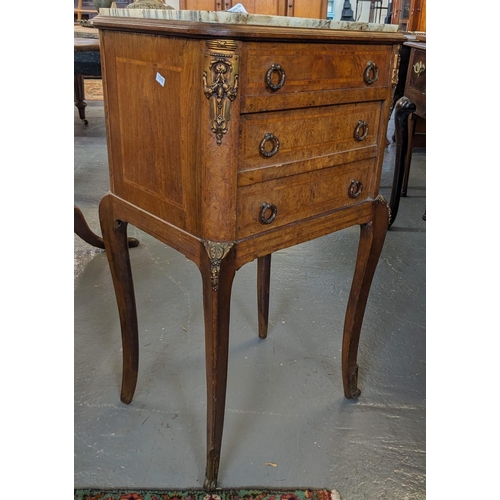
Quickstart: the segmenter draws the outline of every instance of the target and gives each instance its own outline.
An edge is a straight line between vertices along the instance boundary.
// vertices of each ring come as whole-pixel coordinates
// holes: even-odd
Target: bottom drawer
[[[335,209],[358,203],[366,199],[370,194],[376,158],[365,160],[272,180],[238,188],[237,203],[237,238],[240,239]]]

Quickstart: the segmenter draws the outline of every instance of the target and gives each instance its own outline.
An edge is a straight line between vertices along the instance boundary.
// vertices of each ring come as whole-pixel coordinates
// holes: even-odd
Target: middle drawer
[[[252,170],[286,165],[295,162],[302,162],[301,172],[316,168],[312,165],[307,165],[308,160],[314,163],[314,159],[349,151],[366,148],[373,149],[377,144],[382,101],[375,101],[352,104],[348,104],[243,115],[240,118],[240,128],[238,166],[240,177],[249,176]]]

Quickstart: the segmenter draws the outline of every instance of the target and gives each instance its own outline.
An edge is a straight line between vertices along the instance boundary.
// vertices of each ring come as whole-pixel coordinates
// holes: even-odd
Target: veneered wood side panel
[[[201,41],[158,36],[104,31],[102,37],[107,46],[104,80],[108,101],[108,111],[107,116],[110,144],[113,156],[109,164],[113,179],[112,192],[127,201],[162,219],[194,234],[199,234],[199,106],[203,95],[201,69]],[[198,87],[193,85],[193,81],[201,82]]]

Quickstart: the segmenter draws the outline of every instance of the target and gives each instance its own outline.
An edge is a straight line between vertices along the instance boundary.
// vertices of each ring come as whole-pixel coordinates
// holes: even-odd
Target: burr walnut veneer
[[[361,394],[357,386],[357,347],[368,293],[388,227],[389,207],[378,192],[398,44],[405,40],[402,34],[238,25],[98,16],[93,20],[100,32],[111,188],[100,204],[100,222],[116,293],[122,329],[123,357],[122,402],[131,403],[138,374],[138,327],[126,231],[128,222],[177,250],[196,263],[202,274],[206,345],[207,405],[207,462],[205,489],[216,488],[224,417],[227,373],[230,294],[235,271],[246,263],[258,258],[257,294],[260,338],[267,337],[271,253],[355,225],[361,226],[360,243],[344,326],[342,368],[345,397],[354,399]]]

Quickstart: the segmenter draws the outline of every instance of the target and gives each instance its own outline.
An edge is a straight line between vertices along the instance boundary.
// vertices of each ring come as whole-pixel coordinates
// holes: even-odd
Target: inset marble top
[[[207,23],[216,23],[241,24],[261,26],[271,26],[326,29],[356,31],[397,32],[399,25],[391,24],[386,24],[318,19],[302,18],[287,16],[277,16],[237,13],[222,11],[178,10],[113,8],[107,9],[101,8],[98,13],[102,17],[119,17],[153,19],[187,21]]]

